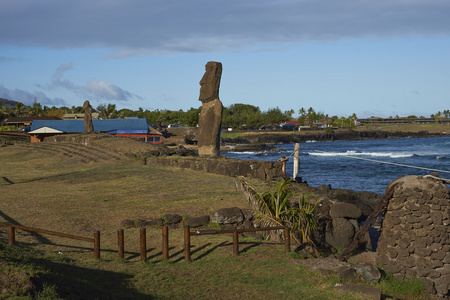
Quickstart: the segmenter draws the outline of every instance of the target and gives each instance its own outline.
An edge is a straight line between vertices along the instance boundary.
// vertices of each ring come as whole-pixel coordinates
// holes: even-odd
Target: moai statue
[[[218,156],[220,153],[220,131],[223,106],[219,98],[219,89],[222,70],[222,64],[219,62],[215,62],[209,61],[205,67],[205,73],[200,82],[200,94],[199,99],[202,103],[202,108],[200,113],[198,127],[199,125],[198,142],[198,152],[200,156]]]
[[[88,100],[86,100],[83,105],[84,111],[85,111],[84,116],[84,123],[85,133],[92,133],[94,130],[92,120],[92,108]]]

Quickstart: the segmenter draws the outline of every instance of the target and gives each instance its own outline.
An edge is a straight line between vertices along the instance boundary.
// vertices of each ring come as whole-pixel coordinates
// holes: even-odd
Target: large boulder
[[[362,213],[360,209],[354,205],[349,203],[342,202],[338,202],[336,203],[330,207],[330,213],[333,218],[347,218],[358,219],[361,217]]]
[[[193,217],[189,218],[186,222],[186,225],[188,225],[192,227],[197,227],[207,225],[210,221],[210,216],[200,216],[198,217]]]
[[[328,224],[325,234],[325,243],[330,246],[336,249],[342,249],[348,247],[353,240],[356,231],[354,225],[348,220],[344,218],[333,218]]]
[[[230,208],[224,208],[219,210],[215,212],[210,215],[211,221],[211,222],[221,224],[239,224],[243,222],[244,220],[244,216],[241,210],[237,207],[234,207]]]

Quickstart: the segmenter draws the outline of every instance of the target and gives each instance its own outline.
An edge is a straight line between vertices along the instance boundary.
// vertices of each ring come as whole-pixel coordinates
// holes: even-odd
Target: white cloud
[[[51,106],[58,106],[67,105],[67,103],[64,99],[58,98],[50,98],[44,93],[39,91],[31,92],[23,90],[17,89],[7,89],[4,85],[0,84],[0,98],[21,102],[26,105],[31,105],[35,100],[42,105]]]
[[[96,100],[109,100],[127,101],[133,98],[143,99],[142,98],[118,87],[118,86],[103,80],[91,80],[84,86],[77,85],[70,81],[71,80],[64,79],[65,72],[73,68],[73,63],[69,61],[69,63],[61,65],[56,69],[53,75],[51,84],[39,87],[45,88],[50,90],[58,88],[62,88],[68,90],[85,98]]]

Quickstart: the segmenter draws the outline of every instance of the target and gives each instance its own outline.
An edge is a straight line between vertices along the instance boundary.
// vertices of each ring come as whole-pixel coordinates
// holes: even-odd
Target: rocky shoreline
[[[329,141],[348,140],[346,141],[357,140],[394,139],[409,138],[443,137],[450,136],[448,132],[431,133],[427,131],[412,132],[400,131],[393,132],[376,130],[357,131],[339,130],[329,133],[322,131],[315,130],[308,132],[301,132],[289,134],[276,132],[249,134],[243,135],[233,139],[227,138],[221,138],[220,153],[234,152],[257,151],[278,151],[274,145],[278,144],[301,143],[312,141],[322,142]]]
[[[399,131],[393,132],[377,130],[373,130],[359,131],[355,130],[351,131],[347,130],[338,130],[330,133],[323,131],[300,132],[297,134],[294,133],[290,134],[276,132],[252,134],[246,134],[234,139],[222,138],[221,142],[224,146],[232,144],[270,144],[301,143],[314,140],[315,141],[326,141],[349,140],[397,139],[402,138],[414,138],[435,137],[450,136],[448,132],[432,133],[427,131],[411,132]]]

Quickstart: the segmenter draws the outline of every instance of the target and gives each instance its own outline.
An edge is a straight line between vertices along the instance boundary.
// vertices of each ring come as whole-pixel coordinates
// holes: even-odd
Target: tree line
[[[223,108],[222,119],[222,126],[235,129],[248,128],[272,127],[293,120],[293,116],[296,112],[292,109],[287,111],[282,111],[278,107],[270,108],[266,111],[262,111],[259,107],[248,104],[237,103]],[[157,109],[152,111],[143,109],[133,110],[125,108],[118,110],[115,104],[101,104],[92,110],[99,114],[99,118],[104,119],[109,119],[131,117],[135,117],[147,119],[149,123],[159,127],[163,124],[178,124],[186,126],[194,127],[198,124],[198,120],[201,110],[201,106],[197,108],[192,107],[188,110],[184,111],[180,109],[176,111],[168,110],[161,110]],[[42,116],[52,116],[61,118],[66,114],[83,114],[85,109],[81,106],[77,106],[67,107],[68,106],[55,107],[43,106],[35,100],[31,106],[27,106],[20,102],[16,102],[0,98],[0,123],[9,117]],[[351,128],[356,125],[357,116],[353,113],[352,115],[346,117],[330,116],[321,111],[317,111],[310,107],[306,109],[302,107],[297,112],[298,117],[296,118],[299,126],[309,126],[314,127],[318,126],[338,128],[344,127]],[[445,110],[431,115],[431,118],[450,118],[450,110]]]

